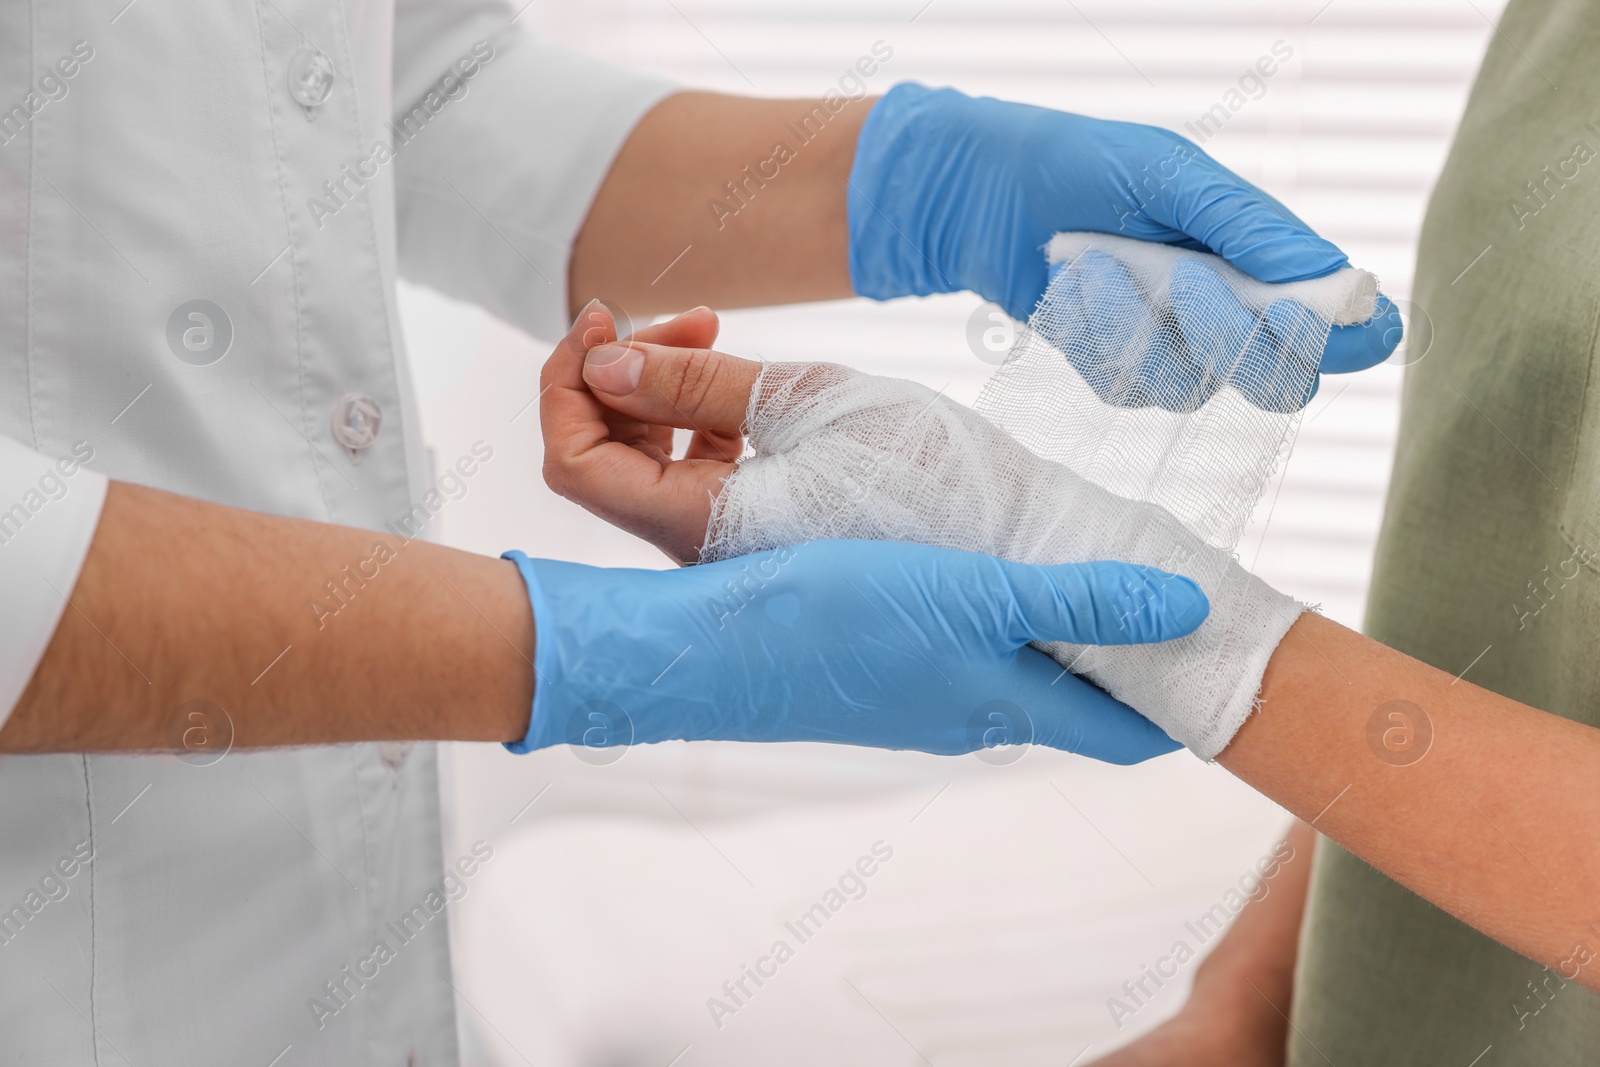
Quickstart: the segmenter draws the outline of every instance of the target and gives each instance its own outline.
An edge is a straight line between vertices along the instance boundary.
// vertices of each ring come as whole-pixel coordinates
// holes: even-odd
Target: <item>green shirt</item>
[[[1512,0],[1494,36],[1424,222],[1419,254],[1412,339],[1413,355],[1431,325],[1431,347],[1407,372],[1397,455],[1378,549],[1366,626],[1371,637],[1454,675],[1470,667],[1467,679],[1531,706],[1600,726],[1600,385],[1595,379],[1595,338],[1600,319],[1600,5],[1573,0]],[[1600,998],[1472,930],[1334,845],[1325,843],[1320,851],[1301,944],[1289,1062],[1293,1067],[1574,1065],[1600,1063]],[[1600,950],[1600,900],[1595,900],[1589,944]],[[1529,883],[1561,874],[1528,868]]]

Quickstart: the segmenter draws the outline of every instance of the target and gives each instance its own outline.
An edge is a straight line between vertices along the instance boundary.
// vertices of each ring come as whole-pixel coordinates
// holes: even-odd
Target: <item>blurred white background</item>
[[[1179,938],[1273,843],[1288,817],[1219,770],[1180,753],[1129,770],[1039,750],[1008,764],[809,747],[664,746],[626,750],[614,764],[594,767],[566,749],[517,758],[489,746],[451,746],[447,756],[448,859],[483,837],[496,855],[452,913],[467,1063],[639,1067],[769,1064],[1083,1064],[1176,1011],[1193,965],[1119,1028],[1106,1003]],[[818,96],[878,40],[895,50],[871,88],[913,79],[1106,117],[1188,128],[1280,40],[1294,56],[1204,147],[1278,197],[1406,298],[1422,210],[1501,4],[1492,0],[1217,2],[1198,0],[589,0],[582,4],[534,3],[523,18],[558,40],[701,87],[776,96]],[[422,289],[401,288],[427,436],[442,463],[487,440],[496,455],[436,531],[450,544],[495,554],[507,547],[595,564],[665,566],[655,551],[554,497],[541,482],[535,378],[550,345]],[[1240,558],[1268,580],[1358,626],[1395,432],[1400,368],[1387,365],[1353,379],[1329,378],[1309,409],[1287,475],[1270,487]],[[876,305],[861,301],[726,314],[721,349],[771,359],[827,359],[921,380],[970,402],[990,367],[967,348],[966,324],[979,299],[967,295]],[[879,840],[894,851],[866,888],[802,946],[785,928]],[[782,937],[797,954],[719,1026],[706,1004]]]

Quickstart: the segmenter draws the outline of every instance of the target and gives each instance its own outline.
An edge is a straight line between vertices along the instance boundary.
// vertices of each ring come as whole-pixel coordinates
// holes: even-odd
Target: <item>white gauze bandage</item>
[[[701,560],[711,561],[817,538],[866,538],[923,542],[1037,563],[1122,559],[1184,574],[1199,582],[1213,604],[1208,620],[1186,639],[1143,646],[1041,645],[1053,658],[1137,709],[1206,760],[1221,752],[1252,710],[1267,661],[1303,606],[1242,570],[1231,553],[1268,480],[1286,454],[1331,326],[1366,321],[1375,312],[1376,280],[1353,268],[1311,281],[1272,286],[1249,278],[1214,256],[1098,234],[1060,234],[1048,248],[1055,274],[1029,323],[972,410],[913,382],[865,375],[831,364],[769,364],[759,377],[746,420],[750,447],[716,500]]]

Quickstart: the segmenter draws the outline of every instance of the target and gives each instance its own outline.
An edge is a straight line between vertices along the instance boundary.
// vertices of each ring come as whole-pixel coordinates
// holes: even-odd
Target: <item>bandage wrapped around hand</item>
[[[1351,267],[1305,281],[1267,285],[1214,255],[1098,233],[1062,233],[1046,249],[1052,280],[972,410],[910,382],[872,377],[825,364],[768,365],[752,394],[746,422],[753,453],[743,458],[717,499],[702,557],[710,560],[822,536],[919,541],[1037,563],[1120,559],[1182,573],[1197,581],[1212,601],[1211,617],[1189,638],[1135,648],[1051,646],[1045,651],[1145,715],[1206,760],[1220,753],[1252,711],[1266,663],[1303,607],[1242,570],[1231,554],[1268,481],[1287,455],[1301,410],[1313,394],[1335,330],[1364,338],[1383,308],[1374,276]]]
[[[1038,563],[1115,559],[1147,564],[1194,577],[1211,597],[1211,616],[1193,635],[1173,641],[1137,647],[1047,645],[1043,651],[1139,711],[1205,759],[1216,756],[1250,713],[1267,660],[1303,607],[1239,568],[1228,553],[1208,545],[1163,508],[1118,497],[1024,447],[979,413],[913,382],[861,374],[834,364],[772,364],[765,368],[751,397],[747,427],[752,452],[739,463],[716,502],[701,559],[711,561],[818,538],[855,538],[915,541]]]

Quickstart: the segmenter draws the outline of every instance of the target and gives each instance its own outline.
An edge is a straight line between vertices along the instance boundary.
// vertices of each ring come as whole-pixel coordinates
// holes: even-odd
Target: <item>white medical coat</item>
[[[16,701],[63,610],[99,512],[106,476],[260,511],[374,528],[405,516],[430,487],[402,349],[393,283],[399,273],[469,300],[546,337],[564,329],[568,251],[598,184],[632,126],[670,87],[538,41],[489,0],[270,0],[189,4],[38,0],[0,4],[0,719]],[[39,1064],[436,1065],[457,1062],[445,910],[428,907],[444,868],[433,746],[351,746],[230,754],[212,765],[168,755],[0,757],[0,1061]],[[130,663],[126,684],[141,687],[151,666]],[[248,649],[265,667],[279,649]]]

